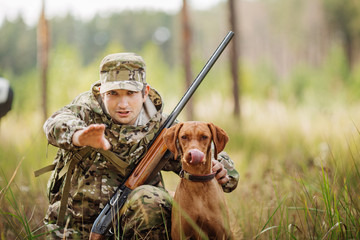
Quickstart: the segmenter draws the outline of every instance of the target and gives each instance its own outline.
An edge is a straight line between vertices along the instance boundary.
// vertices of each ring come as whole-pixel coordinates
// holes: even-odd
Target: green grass
[[[22,239],[34,239],[43,238],[45,234],[43,230],[44,226],[41,224],[34,224],[33,221],[35,206],[31,210],[25,208],[31,207],[26,205],[28,202],[21,201],[25,198],[19,199],[20,194],[15,195],[12,189],[11,185],[21,165],[22,160],[21,160],[14,172],[13,175],[8,182],[3,171],[2,174],[2,182],[6,184],[1,186],[0,199],[1,207],[0,211],[2,231],[1,232],[1,239],[7,239],[11,238]]]
[[[214,100],[210,99],[211,104],[198,103],[201,119],[213,122],[227,131],[230,137],[230,141],[225,150],[230,154],[240,174],[240,180],[237,190],[226,195],[232,219],[232,229],[245,239],[358,239],[360,235],[360,201],[358,192],[360,180],[359,162],[360,156],[360,136],[359,131],[360,111],[356,105],[350,106],[334,106],[324,111],[317,111],[311,106],[288,106],[280,102],[244,99],[243,104],[243,115],[241,122],[231,117],[228,101],[221,101],[215,96]],[[0,239],[42,239],[45,231],[42,221],[47,208],[46,185],[49,173],[35,179],[33,171],[52,162],[56,149],[46,144],[38,115],[21,118],[9,113],[0,124],[0,156],[1,160],[0,197]],[[165,185],[173,192],[179,180],[173,173],[165,173]],[[215,109],[219,109],[218,116],[210,116],[209,112],[213,113]]]
[[[359,199],[356,193],[360,177],[358,169],[359,159],[358,142],[359,138],[354,119],[358,119],[358,113],[355,107],[351,113],[351,119],[348,114],[341,115],[342,111],[336,108],[331,115],[315,114],[299,115],[306,113],[306,109],[294,109],[286,108],[286,111],[281,111],[276,108],[272,108],[273,114],[263,107],[253,115],[249,115],[252,121],[244,121],[240,129],[242,136],[237,136],[230,128],[230,139],[239,139],[230,143],[229,151],[237,163],[237,168],[241,173],[240,185],[234,193],[230,194],[229,199],[238,199],[237,204],[232,207],[236,213],[235,217],[240,223],[245,239],[255,238],[260,239],[355,239],[359,237]],[[275,118],[274,111],[280,121],[271,121]],[[306,125],[311,119],[311,125]],[[268,116],[262,119],[261,115]]]

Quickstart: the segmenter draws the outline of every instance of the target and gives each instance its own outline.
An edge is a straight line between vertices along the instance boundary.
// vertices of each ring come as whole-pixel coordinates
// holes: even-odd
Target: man
[[[48,230],[52,231],[49,237],[53,239],[88,239],[93,222],[121,183],[129,169],[136,165],[146,151],[146,147],[166,118],[162,113],[163,104],[160,95],[145,82],[145,63],[141,57],[132,53],[118,53],[105,56],[100,65],[100,80],[93,85],[91,90],[80,95],[70,104],[55,113],[45,122],[44,127],[49,143],[60,148],[53,164],[55,169],[49,181],[49,206],[45,219]],[[161,174],[158,174],[148,185],[144,185],[133,190],[122,210],[115,234],[119,239],[166,239],[170,236],[171,198],[163,187]],[[231,161],[224,152],[219,159],[223,164],[214,160],[213,170],[218,172],[216,176],[225,191],[231,191],[237,186],[238,175]],[[163,170],[172,171],[179,173],[181,169],[180,162],[171,158]]]

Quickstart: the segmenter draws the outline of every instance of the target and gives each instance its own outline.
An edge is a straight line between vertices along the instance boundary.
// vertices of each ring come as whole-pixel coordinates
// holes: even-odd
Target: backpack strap
[[[84,148],[75,153],[71,159],[64,166],[59,173],[58,177],[59,179],[65,176],[65,183],[62,190],[62,195],[61,199],[59,212],[58,214],[57,225],[63,226],[64,222],[65,215],[68,203],[68,201],[71,185],[71,178],[75,167],[81,160],[85,159],[92,150],[98,152],[104,156],[107,160],[113,164],[120,173],[125,177],[128,171],[126,171],[130,164],[120,159],[116,154],[111,151],[100,149],[94,149],[90,147],[84,147]],[[56,167],[56,164],[51,164],[40,169],[34,172],[36,178],[37,177],[47,172],[53,171]]]
[[[103,155],[108,161],[112,163],[123,176],[126,176],[127,172],[127,168],[128,168],[130,164],[122,160],[113,152],[108,150],[98,149],[96,151]]]
[[[57,225],[63,226],[64,222],[65,215],[68,203],[68,201],[71,185],[71,179],[75,165],[85,158],[86,158],[91,151],[92,147],[86,147],[76,153],[73,157],[64,167],[59,174],[59,179],[66,174],[60,205],[59,213],[58,214]],[[94,150],[103,155],[106,159],[114,165],[120,173],[124,176],[126,175],[126,169],[128,168],[129,164],[121,159],[114,153],[110,151],[101,149]]]
[[[68,199],[70,191],[71,186],[70,183],[73,172],[75,165],[85,158],[91,150],[91,148],[90,147],[86,147],[75,153],[73,157],[64,167],[60,172],[59,174],[59,178],[61,178],[66,173],[65,179],[65,183],[62,191],[62,195],[61,199],[59,212],[58,214],[57,225],[62,226],[63,226],[66,211],[68,203]]]
[[[54,170],[56,166],[56,164],[53,164],[49,165],[35,171],[34,172],[35,177],[37,177],[43,174]]]

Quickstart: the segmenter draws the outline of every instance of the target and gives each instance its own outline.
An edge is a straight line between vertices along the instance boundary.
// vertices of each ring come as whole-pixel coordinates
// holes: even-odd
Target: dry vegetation
[[[228,204],[233,216],[233,228],[238,231],[247,239],[355,239],[359,237],[359,220],[360,208],[357,190],[359,188],[360,176],[358,168],[359,158],[359,131],[360,109],[356,106],[337,106],[320,110],[310,106],[289,106],[274,100],[263,101],[243,98],[243,116],[240,121],[230,118],[230,104],[217,100],[206,104],[198,103],[203,112],[203,120],[212,121],[226,130],[229,134],[231,139],[226,149],[236,164],[236,168],[241,174],[239,185],[235,191],[227,195]],[[47,204],[46,193],[46,183],[48,175],[37,178],[33,177],[33,171],[51,162],[57,149],[47,145],[37,115],[25,119],[11,113],[1,122],[0,141],[1,174],[0,185],[1,189],[0,202],[1,206],[0,229],[1,239],[32,239],[42,232],[42,218],[45,213]],[[173,173],[165,173],[165,181],[169,190],[174,190],[178,179]],[[218,108],[221,116],[211,118],[208,113]]]

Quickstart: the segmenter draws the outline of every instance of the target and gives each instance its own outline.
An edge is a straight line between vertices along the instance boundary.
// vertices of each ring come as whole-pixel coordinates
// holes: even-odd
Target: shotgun
[[[230,31],[228,33],[200,72],[184,95],[158,131],[154,138],[149,144],[148,151],[123,184],[117,189],[112,197],[96,219],[92,227],[90,235],[90,240],[106,239],[107,237],[112,235],[110,229],[117,221],[119,213],[131,191],[137,187],[144,184],[147,180],[152,178],[156,173],[160,171],[165,164],[168,157],[163,155],[171,156],[169,150],[168,152],[163,139],[165,129],[171,127],[180,113],[212,67],[228,44],[231,40],[235,32]]]

